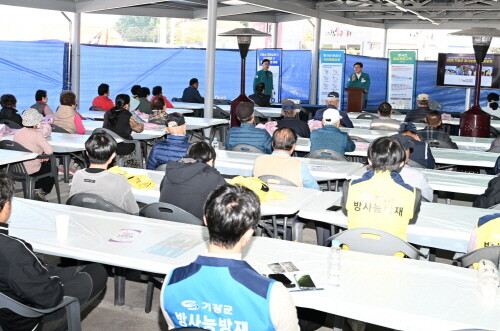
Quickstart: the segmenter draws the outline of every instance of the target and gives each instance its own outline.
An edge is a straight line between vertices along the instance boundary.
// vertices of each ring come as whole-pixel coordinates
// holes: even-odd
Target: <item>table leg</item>
[[[114,286],[115,293],[114,304],[116,306],[123,306],[125,301],[125,283],[126,279],[125,274],[125,268],[117,267],[115,267],[115,272],[114,279],[115,277]]]
[[[69,154],[64,154],[63,157],[63,169],[64,175],[63,173],[64,179],[64,183],[69,183],[69,168],[71,160],[71,158]]]
[[[333,331],[342,331],[343,329],[344,322],[345,318],[342,316],[335,315],[334,318],[334,322]]]

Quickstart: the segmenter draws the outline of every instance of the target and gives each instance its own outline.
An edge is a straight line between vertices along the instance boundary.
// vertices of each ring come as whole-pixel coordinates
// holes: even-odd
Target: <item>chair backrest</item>
[[[79,193],[75,194],[68,198],[66,204],[76,206],[93,209],[111,212],[130,214],[130,213],[123,209],[110,202],[102,197],[96,194],[90,193]]]
[[[44,313],[38,312],[34,310],[30,307],[19,302],[0,292],[0,309],[8,309],[13,312],[17,314],[25,317],[34,318],[44,315]]]
[[[257,178],[268,184],[292,186],[296,187],[296,185],[292,182],[286,179],[279,176],[271,175],[263,175]]]
[[[366,228],[358,228],[344,231],[334,236],[330,237],[330,239],[335,239],[348,246],[350,250],[367,253],[392,256],[399,252],[403,253],[408,257],[412,259],[417,259],[422,255],[416,248],[399,238],[386,232],[374,229]]]
[[[20,129],[23,127],[17,123],[7,119],[1,119],[0,122],[0,124],[4,124],[8,126],[9,128],[14,129]]]
[[[231,151],[247,152],[258,153],[265,154],[261,150],[251,145],[245,144],[239,144],[231,148]]]
[[[165,164],[167,163],[163,164],[157,167],[156,170],[157,171],[166,171],[167,164]]]
[[[374,114],[368,113],[363,113],[359,115],[355,118],[358,119],[374,119],[379,117]]]
[[[174,205],[162,202],[150,203],[152,204],[147,205],[140,210],[139,215],[150,218],[165,220],[187,224],[198,225],[202,226],[203,222],[199,219],[193,215],[186,211]]]
[[[410,159],[411,160],[408,160],[407,164],[409,167],[416,168],[425,168],[424,166],[415,161]]]
[[[116,141],[118,139],[123,140],[123,138],[119,136],[119,135],[112,131],[108,129],[104,128],[97,128],[93,130],[92,134],[99,133],[106,133],[113,137]]]
[[[206,329],[195,327],[184,327],[182,328],[178,328],[175,330],[182,331],[205,331]]]
[[[348,136],[350,137],[352,141],[365,143],[369,143],[369,141],[365,139],[358,136],[350,135]]]
[[[52,132],[61,133],[69,133],[68,131],[57,125],[53,124],[51,126],[52,128]]]
[[[309,158],[320,159],[325,159],[332,160],[349,162],[346,158],[346,157],[335,151],[327,149],[320,149],[322,150],[318,150],[308,153],[305,157]]]
[[[183,102],[182,99],[183,98],[173,97],[172,100],[174,102]]]
[[[500,153],[500,146],[493,146],[495,147],[491,147],[487,150],[485,151],[487,152],[496,153]]]
[[[497,129],[492,126],[490,126],[490,135],[489,133],[490,138],[497,138],[499,135],[499,133]]]
[[[500,265],[500,246],[489,246],[491,247],[486,247],[478,249],[466,254],[459,257],[455,259],[460,266],[464,267],[468,267],[475,263],[479,262],[480,260],[485,259],[489,260],[495,264],[498,268]]]
[[[448,143],[448,142],[436,139],[431,139],[433,140],[426,140],[426,141],[430,146],[431,147],[436,148],[455,149],[453,146]]]
[[[429,108],[432,110],[443,111],[444,107],[441,103],[435,100],[429,100]]]
[[[213,113],[213,117],[216,118],[226,119],[230,119],[230,114],[228,111],[224,111],[224,110],[217,106],[214,106]]]
[[[31,151],[25,148],[25,147],[18,143],[11,140],[1,140],[0,143],[0,149],[4,149],[9,150],[27,152],[31,152]]]
[[[92,106],[88,109],[91,111],[104,111],[102,112],[106,111],[102,108],[97,106]]]

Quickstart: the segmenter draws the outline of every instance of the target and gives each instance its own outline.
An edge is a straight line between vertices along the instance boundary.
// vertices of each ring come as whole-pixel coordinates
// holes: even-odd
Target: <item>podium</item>
[[[367,93],[363,88],[355,87],[349,87],[344,89],[347,93],[347,112],[359,112],[364,108],[365,98],[365,94],[368,94]]]

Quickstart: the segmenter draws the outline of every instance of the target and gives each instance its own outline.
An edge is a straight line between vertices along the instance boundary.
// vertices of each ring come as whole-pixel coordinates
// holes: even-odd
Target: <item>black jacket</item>
[[[192,86],[189,86],[183,90],[182,100],[183,102],[194,103],[204,103],[204,99],[200,94],[200,92],[196,88]]]
[[[2,108],[0,111],[0,119],[4,119],[12,121],[22,126],[22,117],[19,115],[17,110],[13,108]]]
[[[488,187],[484,193],[478,196],[476,200],[473,203],[473,207],[484,208],[488,208],[497,204],[500,203],[500,177],[495,177],[488,183]]]
[[[310,138],[310,131],[309,127],[307,123],[298,119],[291,117],[286,117],[282,119],[277,121],[277,128],[280,128],[285,127],[293,129],[298,136],[305,138]]]
[[[270,101],[270,96],[264,94],[260,92],[256,92],[256,93],[249,96],[250,99],[254,102],[256,106],[265,107],[269,107],[271,106]]]
[[[64,294],[62,285],[58,277],[51,274],[44,263],[34,254],[31,245],[20,239],[8,235],[7,224],[0,223],[0,292],[9,296],[25,304],[38,308],[48,308],[56,306],[62,299]],[[38,323],[39,319],[24,318],[3,308],[0,312],[0,324],[4,331],[14,330],[18,331],[27,330],[32,330]]]
[[[167,162],[166,172],[160,187],[160,202],[164,202],[172,204],[192,214],[202,220],[203,218],[203,210],[204,204],[210,192],[219,186],[226,183],[221,174],[215,169],[204,163],[196,162],[188,157],[177,162],[171,161]]]

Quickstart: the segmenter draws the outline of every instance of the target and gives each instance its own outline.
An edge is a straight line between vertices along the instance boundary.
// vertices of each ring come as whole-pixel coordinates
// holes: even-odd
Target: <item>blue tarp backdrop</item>
[[[175,49],[111,46],[81,45],[81,93],[80,108],[89,109],[92,100],[97,94],[97,86],[102,82],[110,85],[112,98],[120,93],[130,93],[130,87],[134,84],[151,87],[158,85],[163,86],[164,94],[170,98],[179,97],[191,78],[196,77],[200,80],[200,92],[204,93],[205,73],[205,49]],[[67,62],[68,44],[61,41],[36,41],[30,42],[8,41],[0,41],[0,94],[10,93],[15,95],[18,101],[18,109],[22,110],[34,103],[34,94],[37,89],[48,90],[50,106],[55,109],[59,104],[58,95],[66,87],[68,71]],[[311,77],[311,52],[304,50],[284,50],[283,56],[282,98],[296,98],[308,103],[309,85]],[[417,93],[428,93],[432,98],[442,103],[446,111],[462,111],[465,103],[465,89],[436,87],[435,80],[437,63],[433,61],[418,61],[417,66]],[[231,99],[239,95],[240,83],[240,56],[238,50],[217,50],[216,59],[215,95]],[[355,62],[364,62],[364,71],[370,74],[371,82],[368,104],[369,108],[376,108],[378,104],[386,100],[387,78],[387,59],[361,56],[346,55],[346,82]],[[256,51],[250,51],[247,56],[246,83],[246,93],[251,95],[253,79],[256,69]],[[493,90],[482,90],[481,100],[485,100],[486,95]]]

